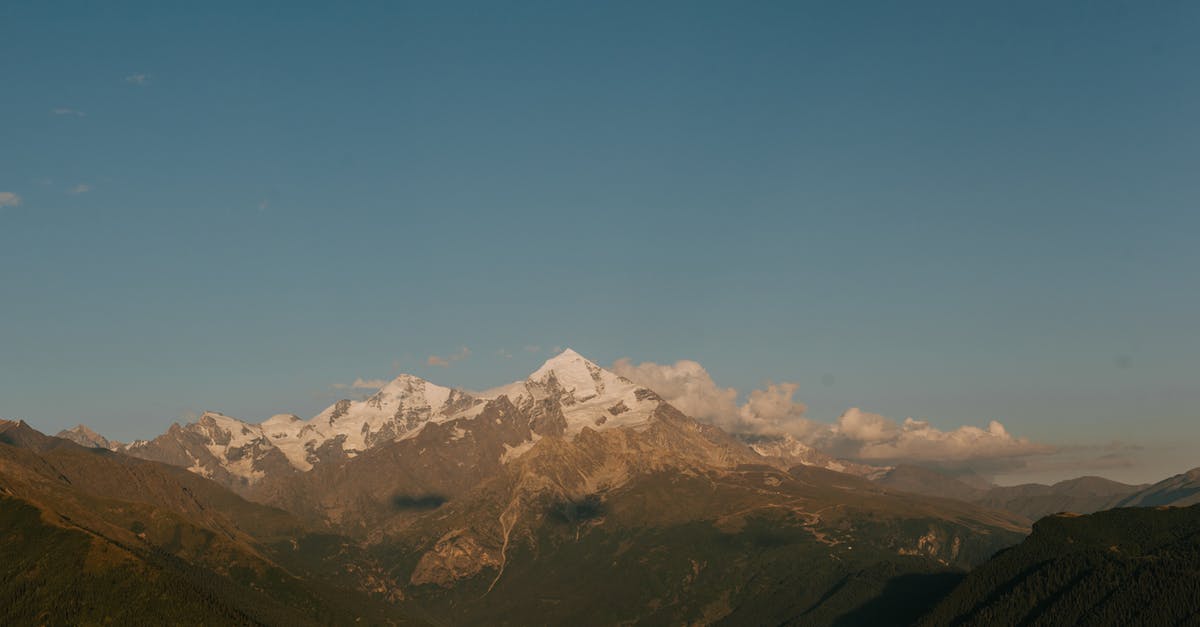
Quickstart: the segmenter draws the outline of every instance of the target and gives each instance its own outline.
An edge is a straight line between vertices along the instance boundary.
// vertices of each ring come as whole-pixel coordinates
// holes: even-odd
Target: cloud
[[[125,77],[124,80],[126,83],[138,85],[145,85],[150,79],[150,75],[145,73],[135,73]]]
[[[86,193],[92,190],[92,188],[89,184],[81,183],[74,186],[67,190],[67,193],[73,195],[78,195]]]
[[[541,351],[541,347],[537,345],[526,345],[523,349],[527,352],[533,353],[537,353]]]
[[[390,383],[383,379],[367,379],[357,378],[350,384],[342,383],[332,384],[335,389],[370,389],[372,390],[380,388]]]
[[[1056,448],[1011,435],[1000,422],[991,421],[986,428],[966,425],[949,430],[938,429],[926,421],[909,418],[900,423],[888,417],[853,407],[845,411],[832,423],[813,420],[806,415],[807,406],[794,398],[800,386],[791,382],[769,383],[763,388],[750,391],[739,405],[737,389],[719,387],[700,363],[684,360],[668,366],[649,362],[634,365],[629,359],[620,359],[611,367],[616,373],[653,390],[684,413],[734,433],[765,435],[790,435],[819,450],[835,457],[876,464],[919,463],[949,469],[969,469],[979,472],[993,472],[1022,467],[1028,458],[1055,453]]]
[[[783,382],[777,384],[769,382],[766,388],[751,391],[738,413],[741,428],[748,432],[774,435],[789,434],[798,437],[805,437],[821,428],[820,424],[805,417],[806,404],[792,399],[799,386],[795,383]]]
[[[833,454],[857,460],[878,463],[920,462],[951,468],[985,462],[986,471],[1023,466],[1025,458],[1056,453],[1056,448],[1011,435],[1000,422],[992,420],[985,429],[967,424],[944,432],[926,421],[906,418],[901,424],[883,416],[852,408],[842,414],[829,430],[814,435],[811,443]]]
[[[463,346],[457,352],[446,356],[430,355],[426,360],[426,364],[430,366],[445,367],[449,367],[451,363],[467,359],[472,354],[468,347]]]
[[[22,200],[20,196],[12,192],[0,192],[0,208],[5,207],[16,207],[22,205]]]
[[[765,389],[752,391],[744,404],[739,406],[737,389],[719,387],[700,363],[683,359],[670,366],[649,362],[634,365],[629,359],[618,359],[611,369],[621,376],[653,390],[685,414],[716,425],[730,432],[776,435],[789,434],[800,437],[818,429],[820,425],[803,417],[807,407],[793,398],[799,386],[794,383],[769,383]]]
[[[55,115],[62,116],[86,117],[86,113],[81,111],[65,107],[59,107],[51,109],[51,113]]]
[[[728,430],[736,429],[739,423],[738,392],[732,388],[722,388],[715,383],[707,371],[697,361],[681,360],[672,365],[662,365],[650,362],[635,365],[628,359],[622,358],[613,363],[612,370],[619,375],[656,392],[682,412],[698,419],[710,422]]]

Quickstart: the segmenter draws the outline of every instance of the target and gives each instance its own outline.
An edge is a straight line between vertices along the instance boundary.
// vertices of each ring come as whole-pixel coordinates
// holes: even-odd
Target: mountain
[[[993,488],[971,502],[991,507],[1019,513],[1033,519],[1056,513],[1067,512],[1087,514],[1119,506],[1130,495],[1145,487],[1140,485],[1131,485],[1093,476],[1086,476],[1056,483],[1052,485],[1032,484]]]
[[[977,568],[919,623],[930,627],[946,625],[1192,625],[1200,623],[1200,505],[1183,508],[1120,508],[1087,515],[1054,515],[1035,523],[1032,534],[1018,546],[1005,550]]]
[[[1121,499],[1115,506],[1128,507],[1163,506],[1167,505],[1178,506],[1187,506],[1200,503],[1200,468],[1195,468],[1185,473],[1171,477],[1142,489]]]
[[[1052,485],[1028,484],[1013,486],[999,486],[967,482],[932,469],[908,465],[900,465],[876,478],[877,483],[894,489],[920,494],[952,498],[995,509],[1007,511],[1031,519],[1037,519],[1050,514],[1062,512],[1090,513],[1123,505],[1136,504],[1130,499],[1148,486],[1124,484],[1099,477],[1082,477],[1056,483]],[[1163,493],[1177,494],[1164,486]]]
[[[172,466],[137,459],[41,434],[22,422],[0,421],[0,555],[0,623],[11,624],[189,623],[255,624],[288,622],[298,624],[352,624],[356,619],[381,620],[388,616],[403,617],[385,599],[395,587],[367,556],[332,537],[309,532],[291,514],[244,500],[211,481]]]
[[[902,464],[888,471],[876,479],[876,483],[897,490],[919,494],[949,498],[969,502],[973,502],[987,495],[988,490],[965,482],[932,469],[912,465]]]
[[[788,434],[780,435],[738,434],[739,438],[758,454],[786,467],[801,465],[812,466],[874,479],[887,475],[893,468],[868,465],[832,457],[800,441]]]
[[[591,624],[778,623],[801,617],[804,624],[826,624],[880,591],[896,574],[949,573],[979,562],[1025,535],[1025,520],[953,501],[888,492],[859,477],[800,465],[789,471],[770,466],[740,442],[716,428],[698,423],[663,402],[639,428],[597,430],[585,427],[576,437],[547,436],[474,488],[433,509],[399,516],[381,524],[373,549],[397,581],[407,581],[406,599],[413,612],[444,616],[451,623],[529,624],[534,622]]]
[[[569,441],[600,432],[658,433],[661,439],[648,445],[666,455],[671,448],[686,446],[709,464],[762,463],[762,458],[731,437],[710,426],[702,431],[720,439],[720,443],[688,441],[679,433],[670,438],[657,430],[659,413],[670,407],[655,393],[603,369],[569,349],[548,361],[525,380],[477,395],[469,411],[446,412],[419,423],[403,437],[373,442],[366,451],[315,466],[307,472],[273,477],[246,490],[250,497],[294,511],[313,524],[326,524],[350,533],[382,535],[392,519],[403,521],[417,509],[466,495],[547,439]]]
[[[586,427],[596,429],[636,426],[645,422],[661,400],[656,394],[592,363],[568,348],[523,380],[478,395],[443,387],[411,375],[401,375],[363,401],[341,399],[309,420],[282,413],[256,425],[218,412],[206,412],[197,421],[184,425],[175,424],[163,435],[119,449],[127,454],[184,467],[245,494],[273,489],[253,487],[266,479],[276,483],[287,476],[350,459],[385,444],[416,438],[424,429],[438,425],[462,424],[477,417],[489,402],[506,397],[519,412],[530,417],[534,435],[524,434],[526,446],[532,443],[532,437],[550,434],[574,436]]]
[[[305,528],[343,536],[382,569],[376,579],[396,583],[392,593],[404,614],[442,624],[619,623],[778,623],[831,624],[902,577],[921,574],[943,582],[909,594],[907,616],[914,618],[933,604],[951,576],[1022,539],[1030,522],[1025,518],[953,500],[902,493],[854,475],[815,466],[841,464],[785,440],[746,442],[683,414],[658,395],[567,350],[549,360],[524,380],[480,393],[450,390],[406,374],[363,401],[341,401],[310,419],[280,415],[257,425],[210,412],[151,441],[124,448],[130,455],[153,457],[235,489],[250,500],[287,511]]]
[[[100,448],[114,451],[122,449],[125,445],[116,441],[111,441],[84,425],[80,424],[70,429],[60,431],[55,437],[69,440],[81,446],[92,448]]]
[[[315,464],[310,471],[261,480],[248,494],[296,513],[312,525],[325,525],[360,539],[403,587],[404,607],[413,615],[435,617],[450,624],[611,623],[641,620],[648,623],[785,621],[802,615],[808,624],[827,624],[881,590],[897,575],[954,573],[1021,539],[1028,520],[959,502],[890,492],[858,477],[762,456],[734,436],[686,416],[649,389],[642,388],[569,351],[550,360],[524,381],[474,395],[484,401],[471,411],[429,420],[411,435],[377,443],[356,455]],[[926,610],[933,597],[916,604]]]

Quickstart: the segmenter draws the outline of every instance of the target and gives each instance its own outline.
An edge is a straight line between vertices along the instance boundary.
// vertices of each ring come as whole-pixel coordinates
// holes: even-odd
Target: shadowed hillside
[[[1036,523],[1030,538],[979,566],[920,623],[924,626],[1057,625],[1200,625],[1200,505],[1183,508],[1120,508],[1085,516],[1069,515],[1050,516]]]

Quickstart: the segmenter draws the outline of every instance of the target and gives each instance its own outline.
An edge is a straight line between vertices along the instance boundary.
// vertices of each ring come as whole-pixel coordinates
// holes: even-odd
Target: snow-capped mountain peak
[[[623,426],[637,426],[645,424],[662,401],[655,393],[595,364],[570,348],[547,361],[524,380],[483,393],[483,397],[491,399],[504,395],[518,407],[536,414],[548,411],[546,405],[560,409],[565,420],[564,433],[568,435],[577,434],[585,428],[600,429]]]
[[[527,383],[538,384],[531,389],[550,395],[558,391],[567,393],[575,402],[584,402],[594,397],[605,393],[605,379],[611,380],[617,376],[612,373],[607,373],[597,365],[569,348],[547,361],[526,379]]]

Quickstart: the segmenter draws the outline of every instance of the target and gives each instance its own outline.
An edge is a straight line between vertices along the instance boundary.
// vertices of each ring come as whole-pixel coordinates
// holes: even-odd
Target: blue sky
[[[1120,442],[1133,465],[1094,472],[1131,480],[1150,479],[1200,465],[1200,332],[1199,176],[1200,7],[1192,3],[722,3],[322,4],[5,2],[0,14],[0,414],[51,431],[82,421],[117,439],[152,436],[191,412],[212,409],[254,420],[285,411],[311,416],[341,393],[332,385],[407,371],[450,385],[484,388],[525,376],[556,346],[570,346],[598,362],[698,360],[719,384],[747,392],[769,381],[795,381],[812,418],[830,422],[851,405],[899,419],[911,415],[947,429],[999,420],[1013,433],[1066,448]],[[471,356],[442,368],[426,361],[464,348]],[[1049,479],[1093,470],[1068,468],[1042,471]]]

